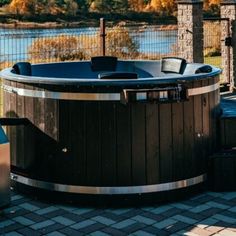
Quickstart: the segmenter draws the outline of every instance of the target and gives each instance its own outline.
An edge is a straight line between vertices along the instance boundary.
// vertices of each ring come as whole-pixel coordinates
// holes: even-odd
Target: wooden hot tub
[[[4,100],[4,114],[6,118],[24,118],[22,124],[7,126],[7,133],[10,140],[11,152],[12,180],[18,183],[40,189],[79,194],[119,195],[169,192],[173,190],[186,189],[203,184],[207,177],[207,157],[216,150],[217,138],[216,119],[219,113],[219,79],[220,69],[200,64],[181,64],[181,70],[172,72],[171,66],[167,62],[167,68],[159,61],[117,61],[113,68],[104,69],[94,68],[90,61],[27,65],[25,70],[20,62],[19,67],[5,69],[0,73],[3,80]],[[104,72],[110,71],[103,79]],[[98,67],[107,65],[102,62]],[[121,73],[117,78],[116,73]],[[133,77],[136,73],[138,78]]]

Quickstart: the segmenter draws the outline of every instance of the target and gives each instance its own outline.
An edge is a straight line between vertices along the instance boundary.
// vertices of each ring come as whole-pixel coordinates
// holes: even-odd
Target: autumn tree
[[[68,15],[75,16],[78,10],[78,5],[76,1],[72,0],[65,0],[64,8],[65,10],[66,15]]]
[[[36,62],[42,62],[46,60],[53,61],[80,60],[89,60],[93,56],[100,55],[100,36],[98,32],[97,34],[93,35],[81,35],[77,36],[67,35],[60,35],[48,38],[40,39],[36,39],[29,48],[28,51],[31,61]],[[120,58],[134,58],[138,56],[138,47],[137,43],[133,40],[128,31],[128,30],[123,27],[118,26],[107,30],[106,43],[106,54],[109,55],[116,56]]]
[[[176,11],[177,7],[175,0],[151,0],[147,5],[145,9],[147,11],[152,11],[160,13],[166,13],[170,15],[174,12]]]
[[[37,0],[12,0],[10,4],[9,3],[8,11],[9,9],[10,13],[13,13],[17,15],[31,15],[35,13],[36,8],[37,4]]]
[[[144,11],[146,5],[144,1],[145,0],[128,0],[130,10],[138,12],[140,12]]]
[[[92,0],[75,0],[75,2],[76,2],[78,6],[78,10],[84,12],[88,12],[89,8],[91,4]]]

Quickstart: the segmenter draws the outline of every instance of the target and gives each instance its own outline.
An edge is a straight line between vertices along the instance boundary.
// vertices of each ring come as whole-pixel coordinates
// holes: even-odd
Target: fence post
[[[189,62],[194,62],[203,63],[204,59],[203,54],[203,0],[177,0],[178,8],[178,56],[185,58]]]
[[[105,20],[104,18],[100,18],[100,54],[103,56],[107,55],[106,54],[105,47],[106,47],[105,43],[106,45],[106,31],[105,33],[106,29]]]
[[[228,18],[228,21],[224,20],[221,21],[221,36],[222,40],[221,51],[222,63],[223,71],[222,76],[224,80],[230,83],[230,90],[232,91],[236,91],[235,87],[236,79],[235,77],[236,73],[236,47],[235,43],[231,43],[231,47],[225,45],[225,41],[224,40],[229,34],[233,36],[233,41],[235,42],[236,27],[233,27],[234,23],[236,19],[236,0],[221,0],[221,18]],[[231,29],[231,25],[232,23],[232,27]]]

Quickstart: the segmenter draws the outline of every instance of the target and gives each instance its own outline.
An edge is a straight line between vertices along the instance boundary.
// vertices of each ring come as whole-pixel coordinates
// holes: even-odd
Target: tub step
[[[226,149],[228,150],[223,150],[217,153],[216,153],[209,158],[208,180],[209,184],[209,189],[213,191],[236,191],[236,149]]]
[[[10,150],[9,143],[4,131],[0,124],[0,208],[2,208],[6,206],[10,203]]]
[[[224,148],[229,148],[236,147],[236,94],[233,94],[229,93],[221,97],[221,105],[222,113],[220,121],[221,133],[221,147]]]

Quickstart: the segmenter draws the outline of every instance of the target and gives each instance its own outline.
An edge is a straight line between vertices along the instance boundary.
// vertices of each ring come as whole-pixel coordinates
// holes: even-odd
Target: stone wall
[[[230,83],[231,90],[234,90],[235,78],[234,80],[236,73],[236,66],[234,62],[235,60],[236,62],[236,52],[235,43],[233,43],[232,47],[229,47],[225,46],[225,42],[223,41],[222,40],[221,50],[222,62],[222,66],[223,70],[222,75],[223,80]],[[230,20],[222,20],[221,23],[221,38],[224,39],[229,35],[227,34],[233,35],[236,33],[231,31],[234,29],[233,31],[235,31],[234,27],[231,26],[235,23],[236,15],[236,1],[234,0],[221,0],[221,18],[227,18]]]
[[[185,58],[189,62],[196,62],[203,63],[203,13],[202,15],[203,4],[202,0],[177,0],[178,6],[178,52],[179,56]]]

